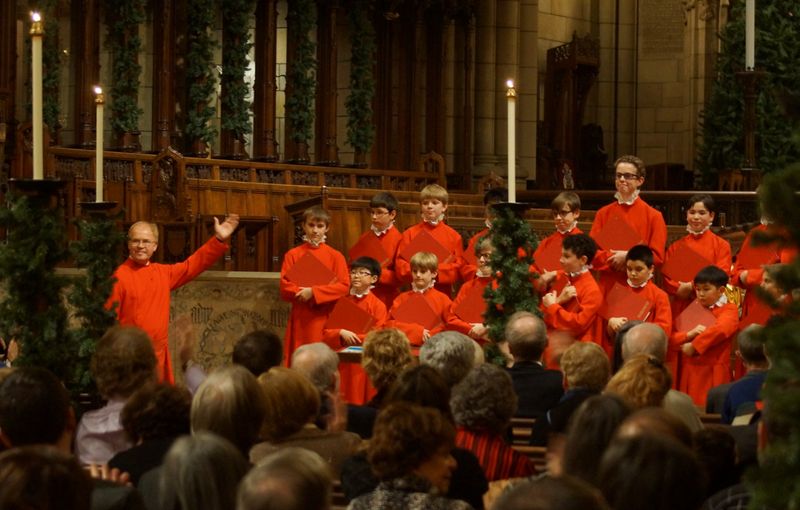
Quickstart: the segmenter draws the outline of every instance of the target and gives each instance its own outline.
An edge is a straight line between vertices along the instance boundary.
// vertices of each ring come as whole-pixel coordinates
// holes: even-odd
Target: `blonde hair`
[[[560,365],[569,388],[585,388],[600,391],[605,387],[609,379],[611,370],[608,358],[604,350],[597,344],[590,342],[577,342],[566,349],[561,358]]]
[[[307,377],[296,370],[283,367],[273,367],[268,372],[261,374],[258,378],[258,382],[263,391],[266,407],[266,413],[261,430],[263,437],[270,441],[276,441],[284,438],[298,431],[317,416],[321,403],[319,392]]]
[[[438,271],[438,259],[435,254],[428,252],[418,252],[412,256],[409,262],[412,270],[417,269],[423,270]]]
[[[441,201],[445,206],[448,202],[448,193],[446,189],[441,186],[437,184],[429,184],[423,188],[420,192],[420,202],[427,199],[435,199]]]
[[[565,191],[556,196],[551,203],[551,208],[554,213],[562,212],[560,211],[565,205],[569,207],[570,211],[575,212],[579,212],[581,209],[581,202],[579,197],[576,193]]]
[[[331,221],[331,217],[329,212],[325,209],[319,206],[314,206],[306,209],[303,213],[303,221],[304,223],[310,220],[319,220],[324,221],[326,225],[330,225]]]
[[[402,331],[391,328],[386,328],[381,330],[374,330],[367,335],[363,345],[362,366],[373,385],[377,390],[386,389],[395,381],[401,372],[413,362],[410,345],[407,337]]]
[[[145,227],[149,228],[152,233],[154,237],[155,242],[158,243],[159,237],[159,233],[158,226],[154,223],[149,222],[145,221],[137,221],[131,225],[128,231],[128,239],[132,238],[131,237],[131,232],[137,227]]]
[[[647,407],[660,407],[672,383],[672,377],[665,365],[657,357],[643,354],[635,356],[626,362],[620,370],[614,375],[606,386],[605,393],[614,393],[621,397],[636,410]]]

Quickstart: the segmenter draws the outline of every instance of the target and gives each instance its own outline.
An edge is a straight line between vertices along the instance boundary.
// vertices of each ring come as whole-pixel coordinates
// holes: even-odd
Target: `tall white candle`
[[[104,126],[104,95],[101,86],[94,86],[96,110],[96,136],[95,175],[95,180],[96,202],[103,202],[103,194],[104,176],[103,172],[104,154],[103,150]]]
[[[508,106],[507,119],[508,147],[507,174],[508,198],[509,202],[516,202],[516,191],[515,162],[516,149],[515,146],[515,138],[516,116],[515,111],[516,93],[513,80],[509,79],[506,83],[507,87],[507,102]]]
[[[746,45],[745,52],[745,70],[754,70],[755,64],[755,0],[746,0],[745,31],[745,41]]]
[[[40,14],[32,11],[31,16],[32,23],[30,30],[32,49],[32,126],[33,148],[33,179],[42,180],[44,175],[43,166],[43,103],[42,80],[42,60],[43,24]]]

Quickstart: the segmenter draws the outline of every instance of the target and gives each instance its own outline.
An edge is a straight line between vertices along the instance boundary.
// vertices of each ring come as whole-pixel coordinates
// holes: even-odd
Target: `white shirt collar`
[[[381,230],[379,230],[373,225],[370,226],[371,231],[377,236],[380,237],[386,234],[394,225],[394,221],[392,221],[385,229]]]
[[[579,270],[580,271],[567,273],[570,278],[575,278],[587,272],[592,269],[592,264],[587,264],[589,265],[585,265]]]
[[[696,236],[700,236],[702,235],[710,229],[711,225],[709,224],[700,231],[696,231],[692,230],[691,226],[687,225],[686,229],[688,233],[693,235]]]
[[[364,293],[360,294],[356,293],[351,287],[350,291],[350,295],[351,295],[359,299],[360,299],[364,297],[370,293],[370,289],[374,288],[374,286],[370,286]]]
[[[614,197],[620,205],[631,205],[637,200],[639,196],[640,190],[636,189],[629,200],[624,200],[619,192],[615,193]]]
[[[435,286],[436,280],[435,278],[431,280],[430,285],[426,287],[423,289],[418,289],[414,286],[413,282],[412,285],[411,290],[416,293],[423,294]]]
[[[643,282],[642,284],[638,285],[633,284],[633,283],[628,277],[627,281],[627,284],[632,288],[642,288],[646,286],[650,280],[651,279],[652,279],[654,275],[653,276],[652,272],[648,279]]]
[[[565,230],[557,229],[558,233],[565,235],[569,233],[573,230],[574,230],[577,225],[577,220],[576,220],[566,229]]]
[[[727,295],[723,293],[720,297],[714,304],[709,307],[711,309],[718,307],[721,307],[729,302],[728,301]]]
[[[436,220],[428,220],[423,218],[424,222],[434,226],[438,225],[444,218],[445,216],[443,212]]]
[[[305,234],[302,238],[303,241],[307,243],[316,248],[325,243],[326,241],[327,236],[323,235],[321,240],[318,242],[314,242],[309,239]]]

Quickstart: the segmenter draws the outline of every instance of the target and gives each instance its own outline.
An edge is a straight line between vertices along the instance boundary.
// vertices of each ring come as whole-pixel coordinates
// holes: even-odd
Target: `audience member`
[[[316,388],[320,396],[320,409],[314,423],[321,429],[332,431],[342,431],[347,425],[346,405],[340,398],[340,384],[339,361],[337,353],[326,344],[320,341],[316,343],[301,345],[292,356],[291,368],[306,377]]]
[[[232,363],[245,367],[256,377],[273,367],[280,366],[283,361],[283,343],[281,339],[274,331],[263,329],[249,332],[240,338],[234,346],[232,357]]]
[[[647,407],[635,411],[621,424],[617,433],[617,437],[630,437],[640,435],[645,433],[650,434],[660,435],[676,441],[689,448],[693,446],[692,434],[688,427],[676,417],[662,408],[656,407]]]
[[[622,351],[622,347],[629,331],[640,324],[650,324],[639,320],[629,320],[622,325],[617,332],[615,339],[614,350],[614,354],[612,360],[612,374],[617,372],[624,362]]]
[[[82,464],[105,464],[117,453],[128,449],[133,445],[127,437],[120,421],[120,413],[128,398],[144,384],[156,382],[156,358],[150,338],[144,331],[136,327],[113,327],[106,332],[97,344],[90,366],[92,374],[100,394],[108,403],[98,410],[88,412],[83,415],[77,429],[75,448],[76,454]]]
[[[751,324],[743,329],[738,335],[738,342],[737,355],[742,359],[746,372],[744,377],[730,386],[724,400],[721,416],[722,423],[731,424],[740,413],[752,414],[755,402],[761,401],[761,391],[767,376],[770,363],[765,351],[764,341],[761,337],[763,326],[756,324]]]
[[[508,369],[518,401],[517,416],[539,418],[558,403],[563,394],[562,374],[558,371],[545,369],[542,363],[542,356],[547,345],[547,330],[544,322],[531,312],[519,311],[509,317],[505,330],[505,338],[514,361],[513,366]]]
[[[331,508],[332,490],[332,477],[329,465],[316,453],[305,448],[287,447],[267,456],[244,477],[239,486],[236,510],[327,510]]]
[[[405,334],[396,329],[389,328],[381,330],[370,332],[365,339],[362,360],[362,365],[377,393],[365,406],[375,408],[379,408],[385,395],[400,373],[414,361],[411,352],[410,344]]]
[[[475,349],[473,340],[463,334],[453,331],[444,331],[429,338],[420,349],[419,356],[420,364],[428,365],[438,370],[451,388],[464,378],[474,365],[475,361]]]
[[[577,478],[564,475],[558,477],[546,476],[531,480],[527,480],[510,486],[496,501],[492,507],[495,510],[604,510],[608,508],[604,500],[594,487]]]
[[[477,456],[489,481],[532,475],[535,470],[527,457],[512,449],[504,440],[504,435],[516,410],[516,399],[511,378],[505,370],[492,364],[484,364],[473,369],[453,389],[451,400],[451,407],[457,426],[456,445],[469,450]]]
[[[724,428],[720,426],[711,426],[694,434],[692,447],[706,475],[708,482],[706,494],[707,499],[718,492],[739,483],[740,475],[737,463],[737,453],[736,442],[732,435]]]
[[[632,357],[623,366],[610,380],[605,389],[605,393],[613,393],[623,397],[635,410],[651,406],[660,407],[672,383],[672,379],[666,366],[656,357],[642,354]]]

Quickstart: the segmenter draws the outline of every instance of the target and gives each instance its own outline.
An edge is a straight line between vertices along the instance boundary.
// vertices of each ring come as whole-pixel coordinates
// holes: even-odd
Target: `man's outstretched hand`
[[[217,217],[214,217],[215,236],[221,241],[227,241],[238,226],[239,222],[239,215],[232,213],[226,216],[225,222],[220,223]]]

